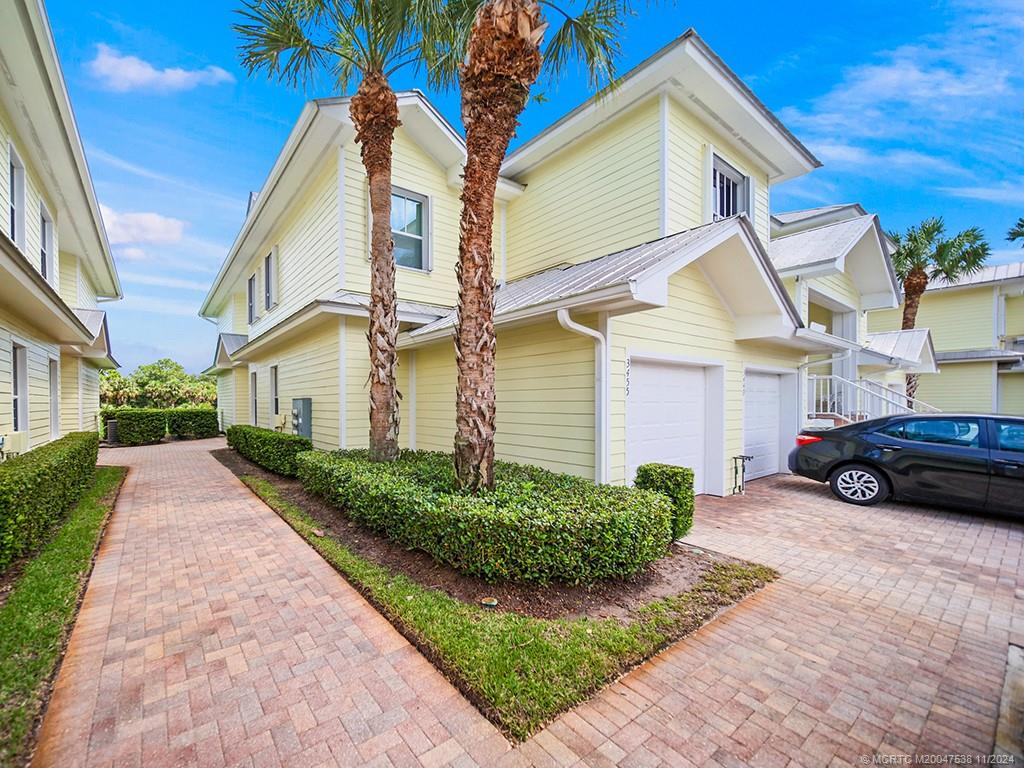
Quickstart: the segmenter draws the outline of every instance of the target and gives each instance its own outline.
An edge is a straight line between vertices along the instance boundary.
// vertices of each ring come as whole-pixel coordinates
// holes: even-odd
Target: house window
[[[742,173],[716,155],[713,162],[712,181],[713,219],[718,220],[742,213],[749,213],[748,187],[749,181]]]
[[[258,426],[258,421],[257,417],[258,413],[257,382],[257,376],[256,372],[251,372],[250,377],[251,405],[251,421],[253,426]]]
[[[25,169],[23,164],[12,146],[9,146],[9,231],[10,239],[23,250],[25,242]]]
[[[45,280],[49,280],[51,271],[53,246],[53,226],[52,221],[45,207],[41,204],[40,209],[40,273]]]
[[[428,199],[424,196],[394,187],[392,194],[391,229],[394,242],[394,257],[397,265],[410,268],[424,270],[429,269],[429,246]]]
[[[266,310],[272,309],[274,302],[274,289],[275,265],[274,252],[272,251],[264,257],[264,306]]]
[[[12,401],[13,431],[17,432],[27,429],[28,424],[27,357],[25,347],[16,344],[12,346]]]
[[[256,304],[256,275],[255,273],[249,277],[247,285],[247,290],[248,310],[247,314],[248,318],[248,323],[251,325],[256,319],[256,312],[255,308]]]
[[[270,367],[270,391],[272,410],[272,414],[276,417],[279,413],[278,376],[278,368],[276,365]]]

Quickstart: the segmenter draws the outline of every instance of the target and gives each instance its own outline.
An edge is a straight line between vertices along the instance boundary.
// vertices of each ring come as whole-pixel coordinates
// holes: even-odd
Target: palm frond
[[[549,7],[561,14],[562,22],[549,40],[544,50],[544,72],[549,77],[556,77],[564,71],[570,62],[575,60],[585,68],[590,88],[596,90],[614,82],[616,64],[621,55],[621,35],[627,17],[635,15],[629,0],[589,0],[581,11],[574,16],[547,0],[542,0],[542,5]]]
[[[1024,217],[1021,217],[1009,231],[1007,236],[1007,240],[1012,241],[1020,240],[1024,241]],[[1024,242],[1022,242],[1022,247],[1024,247]]]
[[[325,62],[325,48],[313,40],[308,31],[308,26],[315,21],[320,3],[315,3],[310,0],[245,0],[243,7],[236,12],[246,21],[233,25],[233,29],[241,37],[240,52],[241,62],[250,75],[264,70],[269,77],[280,79],[291,87],[310,85]]]
[[[936,243],[932,256],[932,263],[929,273],[930,279],[938,279],[951,283],[976,273],[983,268],[991,252],[990,245],[986,242],[983,232],[976,226],[958,233],[948,240],[941,240]]]

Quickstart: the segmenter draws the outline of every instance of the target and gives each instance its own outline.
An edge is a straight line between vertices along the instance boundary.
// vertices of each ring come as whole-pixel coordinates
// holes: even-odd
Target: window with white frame
[[[45,206],[40,204],[40,272],[43,278],[48,281],[51,280],[53,267],[53,222]]]
[[[9,146],[9,173],[8,177],[9,187],[9,209],[8,232],[11,240],[17,245],[24,250],[25,244],[25,168],[13,146]]]
[[[247,314],[248,322],[251,326],[256,320],[256,274],[254,273],[249,278],[247,284],[247,297],[248,305]]]
[[[278,366],[275,365],[270,367],[270,393],[272,413],[275,417],[280,414],[279,405],[278,378]]]
[[[27,349],[19,344],[12,344],[12,400],[13,432],[28,430],[28,393],[27,370]]]
[[[275,291],[276,287],[275,283],[276,271],[275,273],[276,264],[275,251],[273,250],[264,257],[264,307],[267,311],[272,308],[276,302]]]
[[[429,270],[429,206],[427,197],[395,187],[392,192],[391,229],[394,245],[394,256],[396,265],[416,269]]]
[[[749,179],[739,171],[715,154],[713,163],[712,176],[712,202],[713,220],[718,220],[742,213],[750,214],[749,207]]]
[[[258,409],[257,386],[257,372],[251,372],[250,375],[251,412],[251,421],[253,426],[258,425]]]

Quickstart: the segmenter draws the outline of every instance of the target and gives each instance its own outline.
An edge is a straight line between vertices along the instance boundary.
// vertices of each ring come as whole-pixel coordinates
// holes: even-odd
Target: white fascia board
[[[734,331],[735,340],[747,340],[773,338],[785,339],[790,337],[794,330],[792,324],[786,322],[774,314],[764,315],[743,316],[735,318]]]
[[[796,277],[807,279],[818,277],[827,277],[842,273],[837,264],[838,260],[833,258],[809,264],[795,266],[776,270],[778,275],[783,278]]]
[[[499,177],[497,183],[495,197],[499,202],[508,202],[521,196],[526,189],[525,185],[520,184],[504,177]],[[446,172],[448,185],[460,190],[464,184],[463,172],[464,160],[457,164],[448,167]]]
[[[857,350],[864,349],[861,345],[854,341],[843,339],[834,335],[808,328],[797,328],[793,333],[791,338],[800,346],[811,351],[825,351],[832,350],[836,351]]]
[[[898,307],[899,305],[896,295],[890,292],[862,294],[861,299],[861,308],[864,310],[871,310],[890,309]]]

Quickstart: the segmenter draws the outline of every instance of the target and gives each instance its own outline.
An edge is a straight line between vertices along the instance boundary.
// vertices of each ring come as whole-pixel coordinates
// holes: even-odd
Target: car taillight
[[[805,446],[814,443],[819,442],[823,440],[823,438],[817,436],[807,435],[798,435],[796,438],[796,442],[797,446]]]

